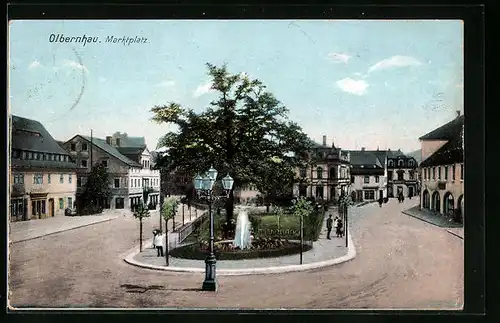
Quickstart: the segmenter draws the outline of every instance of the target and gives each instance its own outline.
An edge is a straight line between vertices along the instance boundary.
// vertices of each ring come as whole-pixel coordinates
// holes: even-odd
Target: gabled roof
[[[457,134],[457,135],[440,148],[436,152],[420,163],[420,167],[427,167],[431,166],[448,165],[463,162],[464,156],[462,146],[461,134]]]
[[[11,167],[14,169],[18,168],[23,169],[57,169],[72,170],[74,171],[79,168],[75,163],[68,161],[69,162],[42,160],[37,160],[15,159],[11,159]]]
[[[120,139],[120,147],[146,147],[145,138],[143,137],[136,137],[122,136],[124,137],[119,137]]]
[[[432,131],[420,137],[419,140],[451,140],[457,132],[459,134],[464,123],[464,115],[460,115],[462,116],[457,117],[451,121]]]
[[[35,120],[25,118],[13,115],[12,118],[12,127],[11,148],[16,149],[37,152],[65,155],[69,155],[67,151],[62,148],[58,143],[50,134],[41,123]]]
[[[126,164],[130,166],[137,167],[143,167],[140,164],[132,160],[125,156],[121,153],[114,147],[106,143],[106,141],[100,138],[93,137],[92,139],[92,143],[96,146],[103,150],[114,157],[115,157]],[[91,142],[91,138],[88,136],[79,135],[83,138],[90,142]]]

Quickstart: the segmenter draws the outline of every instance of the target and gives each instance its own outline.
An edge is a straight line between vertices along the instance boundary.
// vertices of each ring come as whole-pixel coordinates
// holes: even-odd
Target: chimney
[[[327,142],[326,144],[327,140],[327,136],[325,135],[323,135],[323,146],[327,146]]]
[[[112,137],[110,136],[106,136],[106,143],[109,145],[111,145]]]
[[[363,147],[362,146],[361,151],[365,151],[365,147]]]
[[[120,138],[116,138],[115,141],[116,139],[116,146],[118,146],[119,148],[120,144]]]
[[[456,110],[457,118],[460,117],[461,113],[460,110]]]

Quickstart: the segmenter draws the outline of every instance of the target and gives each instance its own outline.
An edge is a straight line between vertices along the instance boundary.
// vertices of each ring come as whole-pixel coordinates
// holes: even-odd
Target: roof
[[[461,135],[459,134],[449,141],[434,153],[422,162],[420,163],[420,167],[426,167],[433,166],[446,165],[463,162],[464,158],[464,154],[463,153]]]
[[[426,134],[419,138],[419,140],[450,140],[454,137],[456,133],[460,133],[462,127],[464,123],[464,115],[460,115],[462,116],[457,117],[451,121],[432,131]]]
[[[71,162],[48,161],[46,160],[35,160],[15,159],[11,159],[11,167],[14,169],[18,168],[27,169],[60,169],[75,170],[79,168],[75,163]]]
[[[16,149],[36,152],[40,152],[64,155],[69,155],[67,151],[62,148],[58,143],[50,134],[41,123],[35,120],[25,118],[13,115],[12,118],[12,129],[11,148]]]
[[[145,146],[141,147],[124,147],[121,146],[116,148],[121,154],[126,155],[140,155],[144,151],[146,147]]]
[[[135,147],[137,148],[142,147],[146,147],[145,138],[146,137],[130,137],[125,133],[124,135],[118,132],[114,134],[117,136],[115,137],[120,139],[120,147]]]
[[[125,156],[121,153],[114,147],[106,143],[106,141],[100,138],[93,137],[92,142],[93,144],[106,152],[116,158],[128,165],[136,167],[143,167],[140,164],[132,160]],[[92,139],[88,136],[79,135],[83,138],[89,141],[89,143]]]

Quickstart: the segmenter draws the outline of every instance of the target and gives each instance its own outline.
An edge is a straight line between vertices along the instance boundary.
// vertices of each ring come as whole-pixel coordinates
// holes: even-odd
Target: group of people
[[[154,230],[153,231],[153,248],[156,248],[157,250],[157,257],[162,257],[164,256],[163,249],[163,242],[164,236],[161,230],[156,229]]]
[[[337,215],[333,220],[333,216],[330,214],[328,219],[327,220],[327,239],[331,240],[331,232],[333,228],[335,228],[336,236],[339,237],[343,237],[344,235],[343,222]]]

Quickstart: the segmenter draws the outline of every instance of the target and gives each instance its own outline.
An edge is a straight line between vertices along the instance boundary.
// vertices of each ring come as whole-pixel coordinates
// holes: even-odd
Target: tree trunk
[[[140,238],[139,236],[140,240],[140,252],[142,252],[142,226],[143,228],[142,222],[142,218],[139,219],[140,223]]]
[[[166,227],[165,234],[165,252],[166,262],[166,266],[169,266],[169,247],[168,230],[168,220],[166,220],[165,229]]]

